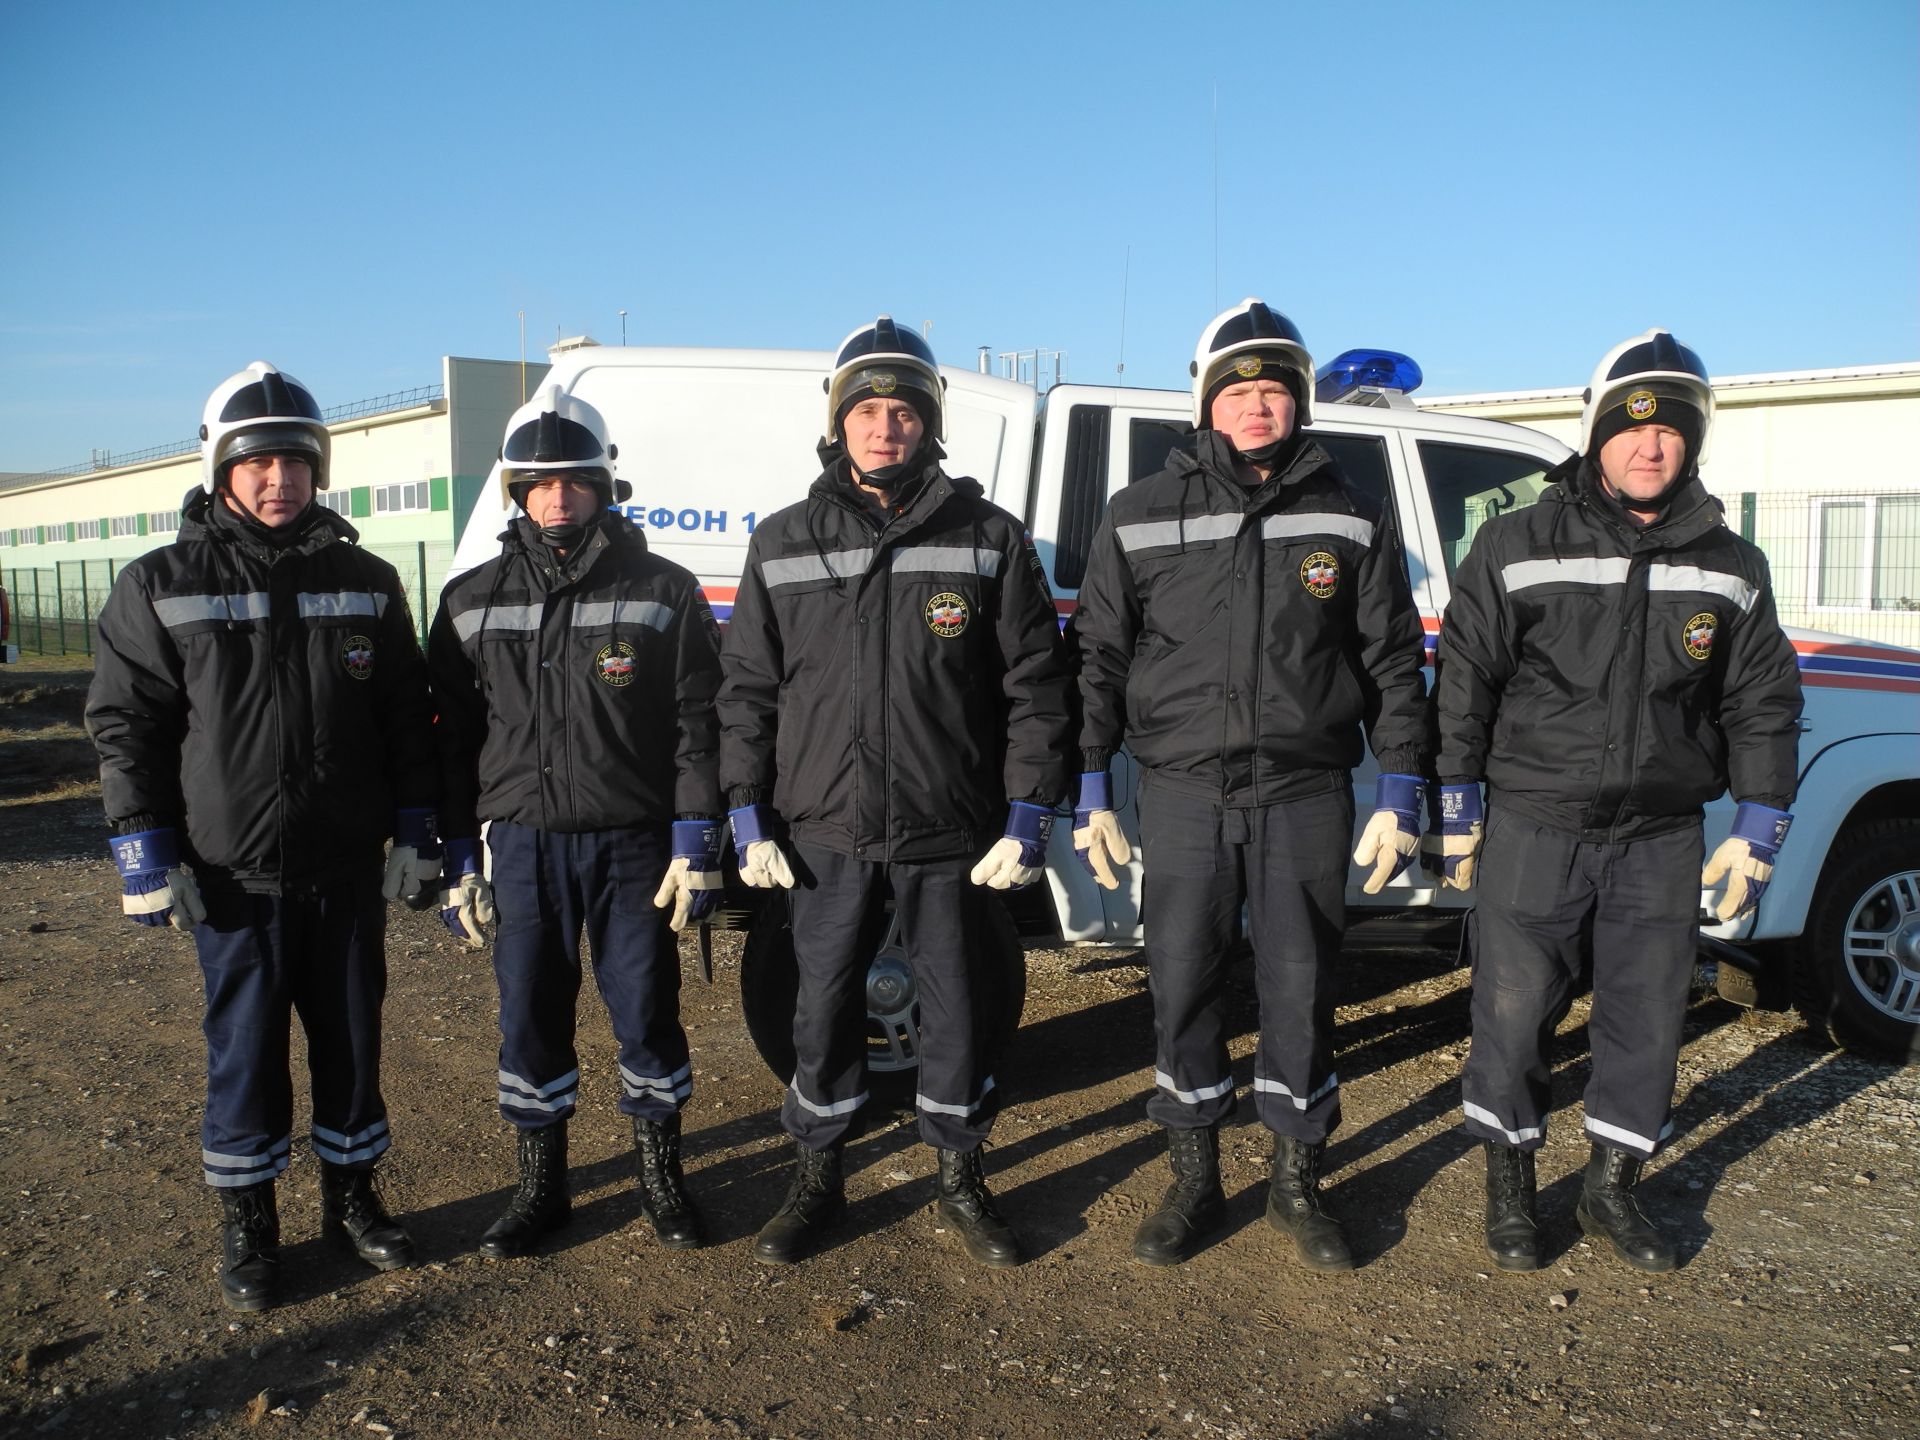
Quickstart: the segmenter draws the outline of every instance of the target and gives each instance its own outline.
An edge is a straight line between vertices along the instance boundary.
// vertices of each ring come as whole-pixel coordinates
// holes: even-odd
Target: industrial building
[[[1785,623],[1920,647],[1920,495],[1913,457],[1920,452],[1920,363],[1909,364],[1726,377],[1715,381],[1716,420],[1702,478],[1727,507],[1728,522],[1767,551]],[[461,532],[498,449],[507,418],[547,371],[545,365],[446,357],[439,383],[329,410],[333,447],[331,488],[320,498],[353,521],[366,547],[394,563],[409,588],[419,626],[427,625]],[[0,582],[11,592],[15,641],[24,651],[91,651],[91,623],[120,564],[173,537],[181,498],[201,483],[196,440],[44,474],[0,476]],[[1421,407],[1526,424],[1576,444],[1582,398],[1578,388],[1420,398]],[[593,343],[584,336],[555,348]]]

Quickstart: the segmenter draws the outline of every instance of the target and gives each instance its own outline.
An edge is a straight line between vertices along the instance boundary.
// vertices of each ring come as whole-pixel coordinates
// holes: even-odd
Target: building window
[[[109,523],[111,537],[116,538],[139,535],[139,515],[125,515],[112,517]]]
[[[150,512],[148,517],[149,533],[166,533],[178,531],[181,514],[177,509],[159,512]]]
[[[1815,499],[1813,521],[1816,606],[1823,609],[1893,611],[1920,611],[1920,495],[1866,495]]]
[[[343,516],[350,515],[349,491],[341,490],[325,490],[316,492],[316,500],[321,507]]]
[[[75,538],[80,541],[91,540],[98,540],[102,538],[102,522],[98,519],[77,522],[75,528]]]
[[[429,508],[429,486],[426,481],[374,487],[375,514],[381,514],[424,511]]]

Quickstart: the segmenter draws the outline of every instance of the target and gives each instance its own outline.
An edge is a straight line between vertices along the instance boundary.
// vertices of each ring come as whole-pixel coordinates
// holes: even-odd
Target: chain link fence
[[[1727,523],[1766,551],[1782,623],[1920,649],[1920,492],[1886,491],[1747,493],[1726,497]],[[0,570],[12,607],[12,639],[23,654],[93,654],[96,619],[122,561],[93,560]],[[451,540],[363,547],[394,565],[406,588],[415,624],[423,640],[455,549]]]
[[[9,567],[0,571],[0,582],[6,586],[11,616],[11,640],[22,654],[92,656],[97,644],[97,617],[125,560],[58,561],[47,567]],[[455,551],[451,541],[360,547],[394,565],[407,596],[414,627],[422,645]]]

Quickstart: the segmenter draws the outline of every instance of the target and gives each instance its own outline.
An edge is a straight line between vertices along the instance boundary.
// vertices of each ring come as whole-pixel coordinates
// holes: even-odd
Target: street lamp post
[[[626,320],[628,312],[623,308],[618,311],[621,324],[621,344],[624,348],[627,343]]]

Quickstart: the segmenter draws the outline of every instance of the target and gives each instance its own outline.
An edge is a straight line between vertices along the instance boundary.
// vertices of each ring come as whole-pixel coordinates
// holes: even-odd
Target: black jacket
[[[1096,769],[1123,740],[1156,776],[1231,806],[1266,804],[1342,787],[1363,757],[1362,725],[1383,770],[1424,774],[1431,747],[1422,665],[1423,633],[1391,515],[1342,480],[1327,453],[1307,437],[1271,479],[1250,490],[1235,477],[1231,447],[1217,431],[1201,430],[1191,452],[1175,449],[1166,469],[1114,495],[1096,535],[1073,626],[1079,649],[1083,763]]]
[[[668,823],[676,817],[719,817],[713,701],[720,677],[717,628],[707,601],[691,572],[650,552],[639,529],[609,511],[574,553],[560,559],[523,516],[502,533],[503,554],[446,585],[428,643],[445,786],[440,828],[447,836],[476,836],[480,820],[504,820],[549,831],[583,832]]]
[[[177,541],[139,557],[120,572],[99,618],[99,651],[85,719],[99,755],[105,812],[121,833],[158,825],[181,827],[200,884],[266,893],[322,888],[377,860],[399,807],[432,807],[437,793],[426,676],[405,594],[394,567],[360,549],[352,525],[316,505],[287,543],[271,543],[259,525],[197,491],[187,498]]]
[[[935,461],[898,493],[899,509],[885,517],[860,502],[845,476],[846,461],[833,457],[805,500],[767,517],[755,531],[729,626],[721,699],[721,780],[734,804],[769,801],[802,840],[872,860],[927,860],[979,852],[1001,833],[1009,799],[1055,806],[1066,788],[1069,682],[1056,614],[1038,560],[1017,519],[985,500],[976,481],[946,476]]]
[[[1486,522],[1455,577],[1439,641],[1437,695],[1442,780],[1487,780],[1492,801],[1553,829],[1591,840],[1625,840],[1669,832],[1698,821],[1702,805],[1732,786],[1735,797],[1786,809],[1796,788],[1797,725],[1802,699],[1795,652],[1778,623],[1764,555],[1725,526],[1719,506],[1694,478],[1686,478],[1661,522],[1639,529],[1602,494],[1591,466],[1575,457],[1557,468],[1536,505]]]

